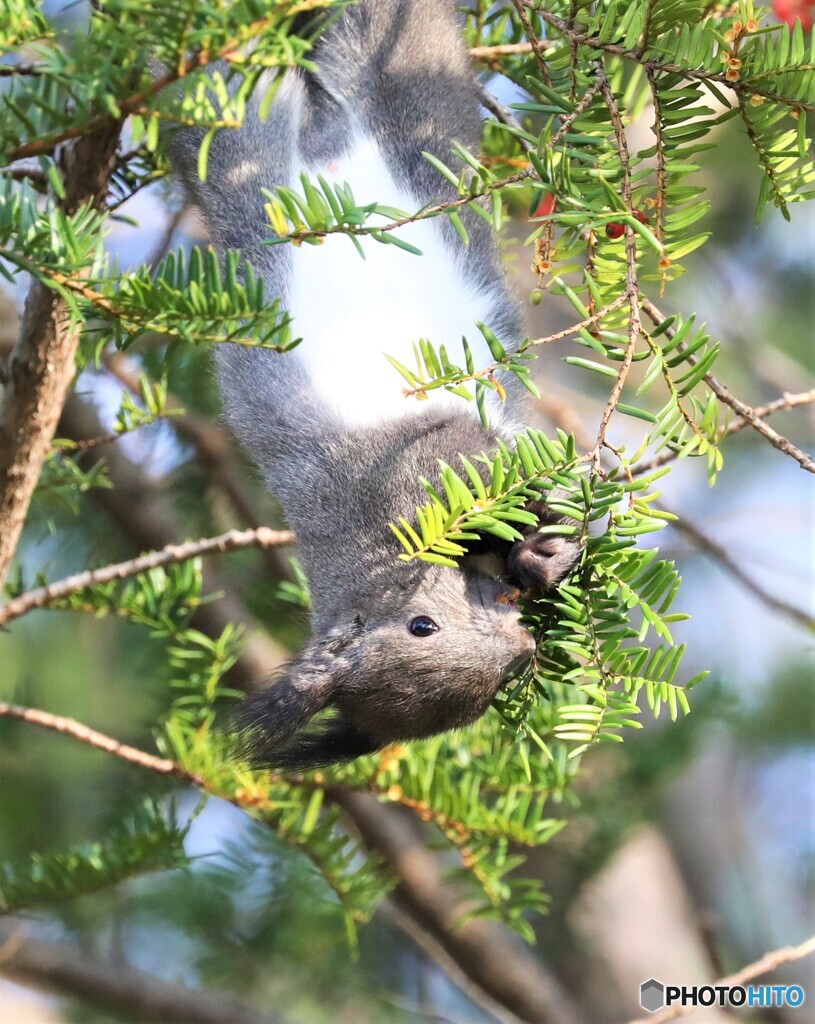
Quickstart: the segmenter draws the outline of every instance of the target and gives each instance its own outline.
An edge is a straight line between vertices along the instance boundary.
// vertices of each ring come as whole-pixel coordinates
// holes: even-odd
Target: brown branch
[[[206,49],[193,52],[179,66],[157,78],[147,87],[119,100],[118,107],[123,118],[139,112],[151,113],[143,109],[146,101],[168,86],[215,61],[233,54],[240,46],[253,38],[280,15],[276,10],[271,14],[242,29],[240,33],[217,51],[213,53]],[[80,139],[93,135],[104,128],[109,122],[108,115],[99,115],[90,118],[84,125],[75,125],[49,136],[32,140],[6,153],[6,162],[11,163],[21,159],[49,154],[60,144],[73,139]]]
[[[800,960],[815,953],[815,935],[798,946],[782,948],[768,953],[753,963],[732,974],[722,978],[714,983],[714,987],[735,987],[775,970],[782,965]],[[693,1013],[701,1007],[680,1005],[673,1007],[669,1007],[648,1017],[630,1021],[629,1024],[662,1024]]]
[[[169,759],[159,757],[122,743],[73,719],[37,709],[20,706],[0,701],[0,718],[10,718],[70,736],[82,743],[110,754],[143,768],[164,776],[172,777],[202,788],[206,788],[203,780],[198,776],[185,770],[181,765]]]
[[[512,0],[513,5],[529,42],[537,64],[542,79],[545,85],[551,88],[551,81],[546,63],[540,43],[522,3],[518,0]]]
[[[702,378],[713,393],[759,433],[766,438],[773,447],[794,459],[802,468],[811,473],[815,473],[815,460],[773,429],[757,414],[755,410],[734,396],[728,389],[709,372]],[[643,309],[655,325],[663,324],[667,317],[649,300],[643,297],[641,305]],[[687,360],[692,366],[698,364],[698,359],[691,354]],[[665,334],[670,338],[676,333],[669,327]],[[683,352],[684,346],[680,343],[678,350]]]
[[[266,548],[292,545],[297,541],[292,531],[276,531],[266,527],[242,531],[231,530],[217,536],[167,546],[132,559],[93,570],[89,570],[23,593],[0,608],[0,627],[34,609],[48,607],[87,587],[124,579],[155,568],[178,563],[213,553],[226,553],[250,547]]]
[[[137,552],[156,550],[180,543],[184,536],[184,530],[167,495],[147,473],[118,445],[110,445],[105,451],[105,464],[112,488],[94,489],[89,497],[105,511],[133,542]],[[229,677],[233,682],[236,677],[245,689],[274,672],[289,655],[253,618],[236,596],[233,585],[208,563],[204,576],[205,593],[221,595],[218,600],[204,601],[196,611],[192,624],[212,638],[218,638],[226,627],[236,622],[247,622],[250,634]],[[68,398],[59,427],[59,435],[77,440],[99,436],[105,429],[92,405],[74,394]]]
[[[20,336],[12,352],[5,376],[5,384],[0,405],[0,585],[4,578],[14,554],[41,468],[52,441],[62,408],[75,372],[75,356],[81,330],[81,323],[71,314],[65,299],[39,281],[33,280],[27,297]],[[100,204],[103,200],[113,169],[121,122],[106,118],[95,132],[82,139],[65,156],[65,199],[62,206],[69,215],[86,203]]]
[[[600,469],[600,457],[606,441],[606,434],[612,416],[620,399],[632,365],[636,346],[642,330],[640,316],[636,234],[630,224],[626,224],[625,230],[626,244],[626,296],[629,302],[629,318],[628,339],[622,363],[604,411],[594,446],[588,454],[596,468]],[[621,113],[602,64],[597,62],[596,73],[602,94],[610,114],[622,172],[621,196],[630,215],[634,212],[629,152]]]
[[[723,546],[712,540],[697,527],[683,516],[679,516],[671,525],[679,533],[687,538],[693,546],[716,563],[745,589],[774,611],[790,619],[810,631],[815,632],[815,618],[796,606],[773,595],[744,571]]]
[[[480,918],[460,921],[467,907],[443,881],[437,860],[426,848],[411,819],[388,810],[369,795],[346,791],[333,794],[336,801],[350,816],[357,831],[367,847],[381,855],[398,879],[393,900],[430,938],[434,946],[441,949],[489,999],[497,1002],[522,1021],[537,1024],[574,1024],[581,1019],[580,1013],[542,962],[499,924]]]
[[[593,49],[619,56],[637,63],[646,69],[668,74],[677,74],[687,79],[702,82],[715,82],[738,94],[757,95],[771,101],[791,106],[810,112],[815,111],[815,104],[785,96],[774,91],[762,89],[744,80],[728,81],[725,72],[713,72],[691,68],[678,64],[667,63],[655,58],[643,59],[643,54],[638,50],[627,50],[623,45],[587,35],[570,25],[567,21],[539,6],[539,0],[517,0],[524,6],[534,11],[548,24],[575,44],[584,45]],[[493,56],[489,51],[493,48],[483,47],[477,55],[482,59],[489,59]]]
[[[786,392],[779,398],[762,406],[752,409],[755,416],[762,419],[779,411],[792,409],[798,406],[810,404],[815,402],[815,388],[806,392],[796,393]],[[730,422],[724,436],[729,436],[741,431],[750,424],[748,420],[743,418],[739,418]]]
[[[84,1001],[96,1009],[129,1019],[156,1024],[283,1024],[284,1018],[277,1014],[262,1013],[224,993],[210,990],[192,989],[177,981],[169,982],[122,963],[100,959],[67,944],[38,941],[4,927],[0,932],[0,974],[26,986],[60,994]]]
[[[486,45],[471,47],[468,52],[471,57],[478,60],[491,60],[498,57],[505,56],[523,55],[533,52],[533,48],[531,42],[519,42],[511,44]]]
[[[786,392],[779,398],[762,406],[753,408],[754,415],[763,420],[768,416],[780,411],[789,410],[802,405],[808,405],[815,402],[815,389],[809,391],[795,394]],[[679,458],[679,452],[667,449],[658,454],[653,458],[645,462],[639,462],[631,468],[632,475],[636,476],[650,472]],[[718,444],[726,438],[743,430],[752,424],[746,419],[739,417],[730,422],[718,437]]]

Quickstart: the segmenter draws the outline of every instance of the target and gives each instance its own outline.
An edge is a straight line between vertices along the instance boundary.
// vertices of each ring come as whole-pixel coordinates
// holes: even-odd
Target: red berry
[[[548,192],[543,194],[531,217],[535,218],[547,216],[552,213],[555,205],[555,197],[553,193]]]
[[[796,18],[800,19],[804,31],[810,30],[815,19],[815,4],[806,0],[774,0],[773,5],[774,13],[779,20],[786,23],[791,29],[794,25]]]
[[[640,210],[633,210],[633,216],[642,224],[647,224],[647,218],[645,214]]]
[[[613,240],[617,240],[623,236],[625,232],[624,226],[618,222],[610,222],[606,224],[605,231],[607,237]]]

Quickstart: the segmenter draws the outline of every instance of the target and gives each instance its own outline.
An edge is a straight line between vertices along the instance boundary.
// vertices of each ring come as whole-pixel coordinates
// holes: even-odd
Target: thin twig
[[[509,353],[508,359],[511,361],[521,354],[533,347],[546,345],[561,340],[597,323],[607,315],[623,305],[629,298],[625,291],[616,299],[595,313],[581,321],[557,332],[541,338],[528,340],[521,344],[516,351]],[[493,380],[496,372],[506,368],[506,360],[497,360],[485,368],[445,380],[445,384],[457,385],[466,382],[486,379]],[[433,390],[429,382],[403,391],[404,397],[425,396],[428,390]]]
[[[763,420],[768,416],[780,411],[793,409],[798,406],[812,404],[815,400],[815,389],[795,394],[786,391],[783,396],[765,405],[753,408],[753,412],[756,417]],[[642,475],[678,459],[680,454],[678,450],[665,449],[653,458],[647,461],[642,461],[631,467],[631,471],[634,476]],[[746,419],[739,417],[730,422],[717,438],[717,443],[732,435],[740,432],[752,424]]]
[[[487,45],[471,47],[468,52],[472,58],[477,59],[491,60],[498,57],[505,56],[524,55],[532,52],[532,46],[531,42],[519,42],[510,44]]]
[[[266,527],[241,531],[231,530],[217,536],[167,546],[132,559],[93,570],[88,570],[23,593],[0,608],[0,627],[34,609],[48,607],[85,588],[127,578],[156,568],[179,563],[205,555],[230,552],[252,547],[264,548],[288,546],[297,542],[292,531],[279,531]]]
[[[513,4],[515,8],[529,42],[544,84],[550,88],[552,83],[540,43],[523,6],[519,0],[512,0]]]
[[[156,756],[118,741],[79,722],[74,719],[31,708],[0,701],[0,718],[10,718],[69,736],[87,745],[113,755],[121,759],[158,774],[171,777],[205,788],[205,783],[197,774],[189,772],[173,760]]]
[[[734,396],[725,385],[724,385],[708,371],[702,378],[713,393],[758,432],[766,438],[772,446],[795,460],[802,468],[811,473],[815,473],[815,460],[770,426],[757,414],[755,410]],[[667,318],[651,301],[643,297],[641,304],[643,309],[655,325],[662,325]],[[692,366],[698,363],[696,356],[690,355],[686,359]],[[676,333],[669,327],[665,334],[670,338]],[[684,347],[681,343],[678,348],[681,352]]]
[[[744,588],[764,604],[776,612],[790,619],[811,632],[815,631],[815,618],[802,609],[785,600],[776,597],[750,576],[744,570],[731,556],[725,548],[710,538],[684,516],[680,516],[671,525],[679,533],[687,538],[693,546],[720,566],[720,568],[734,579]]]
[[[742,985],[746,982],[770,972],[787,963],[795,962],[815,953],[815,935],[796,947],[786,947],[767,953],[758,960],[737,972],[716,981],[712,987],[733,987]],[[693,1013],[701,1007],[688,1005],[679,1005],[665,1009],[648,1017],[630,1021],[629,1024],[662,1024]]]
[[[240,33],[213,54],[205,49],[192,52],[181,65],[157,78],[147,87],[119,101],[118,108],[122,117],[141,112],[153,113],[144,109],[145,102],[166,87],[217,60],[235,52],[239,46],[255,37],[280,14],[275,12],[242,29]],[[50,136],[29,141],[6,153],[6,161],[10,163],[22,159],[49,154],[61,143],[86,136],[102,128],[110,119],[108,115],[99,115],[89,119],[85,124],[72,126]]]
[[[807,102],[757,87],[746,81],[729,81],[724,72],[713,72],[686,67],[680,64],[667,63],[656,58],[643,59],[643,55],[637,50],[628,50],[622,44],[607,41],[588,35],[573,27],[568,22],[539,5],[539,0],[518,0],[524,6],[538,14],[541,19],[574,43],[587,46],[593,49],[616,55],[635,62],[644,68],[668,74],[677,74],[687,79],[704,82],[715,82],[738,94],[759,95],[770,101],[781,103],[811,112],[815,111],[815,103]],[[481,59],[492,59],[491,47],[481,47],[476,55]]]
[[[632,364],[636,346],[641,334],[636,238],[636,233],[628,223],[625,228],[626,238],[626,296],[629,302],[629,316],[628,339],[622,363],[602,416],[595,444],[588,456],[598,469],[609,423],[620,399]],[[629,153],[621,113],[602,64],[599,60],[595,65],[597,79],[611,118],[622,172],[620,190],[623,201],[630,215],[634,211]]]

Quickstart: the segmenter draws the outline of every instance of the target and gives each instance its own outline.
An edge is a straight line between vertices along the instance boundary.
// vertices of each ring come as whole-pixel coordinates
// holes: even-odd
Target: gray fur
[[[455,463],[458,453],[476,453],[493,447],[498,432],[485,431],[462,401],[461,411],[432,411],[363,430],[344,427],[320,404],[300,364],[289,356],[223,344],[216,354],[219,381],[231,426],[261,468],[296,533],[312,592],[314,638],[280,681],[253,701],[248,712],[260,735],[260,759],[276,766],[305,767],[353,757],[391,741],[426,736],[471,722],[485,712],[509,666],[533,653],[533,638],[520,624],[506,584],[466,567],[460,571],[397,559],[401,549],[387,526],[426,500],[418,477],[437,477],[437,459]],[[316,76],[288,70],[264,123],[257,116],[260,88],[241,130],[220,132],[211,145],[206,182],[197,180],[196,159],[200,133],[180,132],[169,147],[174,168],[203,215],[216,248],[240,248],[264,277],[269,297],[286,301],[291,255],[288,246],[263,246],[269,232],[259,188],[289,183],[291,141],[296,135],[301,155],[320,164],[345,152],[351,137],[349,107],[383,154],[393,177],[420,205],[455,197],[452,189],[420,154],[427,150],[451,165],[454,139],[477,153],[481,125],[474,81],[451,0],[362,0],[344,11],[315,47]],[[460,273],[492,296],[491,323],[503,340],[521,338],[521,319],[504,281],[492,232],[480,218],[465,213],[471,244],[463,248],[448,223],[440,224]],[[553,560],[537,574],[537,583],[551,584],[573,565],[577,549],[562,540]],[[324,734],[297,734],[313,715],[327,706],[339,713]],[[431,637],[418,638],[408,633],[407,623],[417,614],[432,617],[442,628]]]

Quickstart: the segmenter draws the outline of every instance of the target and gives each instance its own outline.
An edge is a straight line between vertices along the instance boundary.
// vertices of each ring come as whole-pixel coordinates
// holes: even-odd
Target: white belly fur
[[[429,220],[399,228],[399,236],[422,250],[422,257],[363,237],[364,260],[348,238],[338,235],[328,236],[322,245],[293,247],[293,273],[288,301],[294,336],[304,339],[293,354],[304,363],[319,395],[349,426],[362,426],[450,405],[477,413],[474,403],[440,389],[430,392],[426,402],[402,394],[407,383],[385,358],[386,353],[411,369],[415,369],[414,343],[424,337],[437,348],[443,343],[453,364],[464,366],[462,335],[468,339],[477,370],[490,364],[492,357],[474,321],[486,321],[490,305],[489,296],[475,292],[465,281],[450,250],[443,245],[436,222]],[[360,134],[349,155],[329,166],[307,169],[313,181],[319,172],[330,182],[349,183],[359,206],[376,201],[412,213],[418,203],[398,187],[372,141]],[[298,188],[301,166],[294,166],[293,187]],[[491,420],[495,420],[494,404],[490,403]]]

